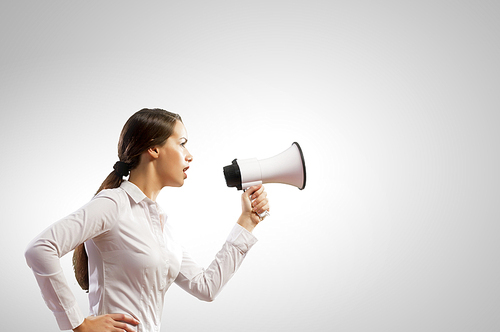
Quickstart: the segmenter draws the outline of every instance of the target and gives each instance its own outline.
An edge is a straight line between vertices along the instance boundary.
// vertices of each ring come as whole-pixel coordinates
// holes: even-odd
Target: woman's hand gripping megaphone
[[[263,183],[280,183],[294,186],[301,190],[305,188],[306,182],[306,171],[304,157],[300,146],[296,141],[288,149],[277,155],[266,159],[260,160],[256,158],[246,159],[234,159],[231,164],[224,167],[223,170],[227,186],[230,187],[235,187],[239,190],[250,191],[249,196],[242,195],[242,197],[248,197],[248,202],[244,204],[248,204],[252,209],[255,205],[257,209],[255,212],[261,220],[270,215],[268,209],[261,209],[261,201],[256,200],[260,195],[259,190],[261,190]]]
[[[264,186],[262,184],[258,185],[252,186],[246,189],[241,196],[242,208],[242,213],[238,222],[242,226],[250,230],[252,229],[269,214],[270,207],[266,192]]]
[[[262,184],[257,184],[257,185],[243,189],[244,192],[251,188],[258,188],[254,193],[250,193],[251,196],[249,198],[251,202],[252,211],[259,216],[261,222],[265,217],[270,216],[269,207],[269,203],[267,200],[267,192]],[[268,208],[262,208],[266,206]],[[267,205],[265,204],[267,201]],[[265,198],[266,202],[264,200]]]

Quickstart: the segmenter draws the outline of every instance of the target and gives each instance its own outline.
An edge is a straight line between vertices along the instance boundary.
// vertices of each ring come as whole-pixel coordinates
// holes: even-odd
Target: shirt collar
[[[129,180],[125,180],[121,183],[120,188],[121,188],[133,199],[136,204],[144,200],[148,201],[149,202],[154,202],[146,196],[136,185],[131,182],[127,181]]]

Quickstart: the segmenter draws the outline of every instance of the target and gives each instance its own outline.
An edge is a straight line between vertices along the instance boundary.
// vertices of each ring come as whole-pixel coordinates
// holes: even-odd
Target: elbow
[[[184,275],[180,273],[176,283],[187,292],[199,300],[205,302],[213,302],[221,290],[221,286],[209,278],[207,278],[202,272],[196,275],[189,278]]]
[[[208,287],[203,291],[199,291],[197,295],[197,298],[202,301],[207,302],[213,302],[217,296],[219,292],[215,291],[209,287]]]
[[[36,260],[37,255],[37,248],[32,244],[34,243],[30,243],[26,248],[24,253],[25,259],[29,267],[31,267],[34,260]]]
[[[215,300],[216,296],[217,295],[212,294],[209,294],[199,297],[199,299],[205,302],[213,302]]]
[[[56,255],[48,247],[39,241],[35,240],[31,242],[26,247],[24,255],[28,266],[35,270],[40,270],[40,269],[51,255]]]
[[[222,286],[218,286],[220,287],[210,287],[204,296],[203,301],[207,302],[211,302],[215,301],[216,297],[218,296],[222,289]]]

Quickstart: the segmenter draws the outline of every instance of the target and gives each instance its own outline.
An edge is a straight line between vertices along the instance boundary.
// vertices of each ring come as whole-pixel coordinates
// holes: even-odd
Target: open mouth
[[[188,167],[190,166],[186,167],[183,169],[184,177],[187,178],[187,176],[186,171],[190,168]]]

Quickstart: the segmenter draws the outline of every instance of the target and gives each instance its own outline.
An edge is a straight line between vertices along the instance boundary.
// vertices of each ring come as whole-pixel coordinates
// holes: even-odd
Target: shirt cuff
[[[71,330],[77,327],[83,323],[84,317],[80,309],[77,304],[71,308],[62,312],[54,312],[55,317],[57,321],[58,325],[61,330]]]
[[[235,225],[226,240],[226,241],[234,246],[239,249],[241,253],[246,253],[258,240],[254,235],[239,224],[235,224]]]

